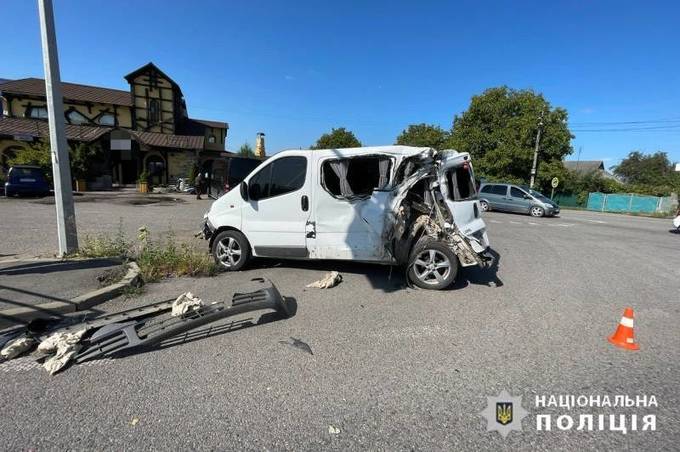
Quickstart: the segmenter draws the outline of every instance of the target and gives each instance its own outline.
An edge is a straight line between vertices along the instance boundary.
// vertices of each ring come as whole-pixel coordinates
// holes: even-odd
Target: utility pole
[[[576,172],[578,172],[580,161],[580,157],[582,150],[582,146],[579,146],[578,154],[577,159],[576,168]]]
[[[537,132],[533,159],[533,163],[531,171],[530,185],[530,189],[533,189],[537,172],[537,167],[539,147],[543,124],[543,111],[541,111]]]
[[[78,245],[70,166],[68,149],[65,133],[63,100],[57,50],[52,0],[38,0],[45,79],[46,97],[47,101],[49,133],[53,174],[59,250],[59,257],[77,251]]]

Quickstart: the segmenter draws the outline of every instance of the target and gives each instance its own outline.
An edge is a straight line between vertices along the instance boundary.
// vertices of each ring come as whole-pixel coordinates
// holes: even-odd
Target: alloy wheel
[[[451,271],[451,263],[446,255],[437,250],[429,249],[421,252],[417,257],[413,264],[415,276],[423,283],[433,285],[443,282],[449,275]]]
[[[217,250],[217,258],[225,267],[229,268],[236,265],[240,261],[242,254],[242,249],[238,241],[231,237],[226,237],[218,243]]]

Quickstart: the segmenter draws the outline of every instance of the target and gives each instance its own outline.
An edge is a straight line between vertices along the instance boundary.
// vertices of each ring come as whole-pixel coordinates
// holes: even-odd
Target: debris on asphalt
[[[43,363],[43,367],[52,375],[59,371],[69,363],[76,355],[83,346],[79,343],[88,329],[85,328],[71,333],[65,332],[57,332],[51,335],[38,345],[38,352],[48,353],[57,352],[49,358]]]
[[[4,358],[5,360],[9,360],[17,357],[26,352],[31,350],[36,344],[36,340],[25,334],[8,342],[5,346],[0,352],[0,357]]]
[[[310,346],[308,344],[301,340],[296,338],[290,337],[290,340],[284,341],[279,341],[279,343],[289,345],[299,349],[311,355],[314,355],[312,350]]]
[[[326,274],[323,278],[310,284],[306,285],[306,287],[311,288],[318,288],[322,289],[331,288],[339,284],[342,280],[342,276],[336,271],[331,271]]]
[[[185,292],[178,297],[172,304],[171,315],[174,317],[183,316],[189,312],[194,311],[202,307],[203,303],[201,299],[195,296],[190,292]]]
[[[329,425],[328,428],[328,433],[334,435],[336,435],[340,433],[341,432],[340,428],[335,427],[331,425]]]
[[[139,421],[140,420],[136,417],[135,417],[130,421],[130,425],[134,427],[135,426],[136,426]]]

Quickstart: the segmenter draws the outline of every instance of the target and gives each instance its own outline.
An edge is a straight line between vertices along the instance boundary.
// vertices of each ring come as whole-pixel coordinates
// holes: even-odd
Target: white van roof
[[[409,157],[415,155],[429,151],[434,151],[434,149],[427,147],[419,147],[395,145],[389,146],[381,146],[363,147],[351,148],[302,150],[312,152],[316,155],[322,157],[334,156],[337,157],[349,157],[372,154],[387,154],[395,156]],[[300,150],[285,150],[275,155],[283,155],[289,152],[300,152]]]

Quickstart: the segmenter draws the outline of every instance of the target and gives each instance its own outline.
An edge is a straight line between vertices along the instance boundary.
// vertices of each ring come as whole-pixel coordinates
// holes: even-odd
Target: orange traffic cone
[[[617,346],[630,350],[639,350],[639,346],[634,339],[634,316],[632,308],[626,308],[617,328],[615,333],[608,338],[609,342]]]

